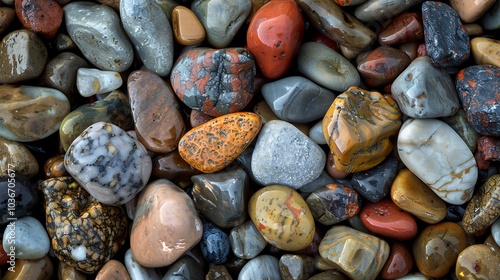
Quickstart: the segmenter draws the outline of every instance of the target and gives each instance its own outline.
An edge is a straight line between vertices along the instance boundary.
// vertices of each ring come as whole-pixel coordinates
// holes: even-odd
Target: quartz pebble
[[[110,71],[104,71],[96,69],[86,68],[79,68],[77,72],[76,81],[76,85],[79,92],[82,96],[87,97],[97,94],[107,93],[117,89],[121,86],[123,82],[121,77],[118,72]]]
[[[131,280],[131,279],[128,272],[124,265],[120,262],[116,260],[109,260],[109,261],[105,263],[103,267],[101,268],[97,274],[95,279],[98,280]]]
[[[18,0],[15,3],[15,8],[17,16],[25,28],[48,38],[54,37],[61,25],[63,18],[63,8],[55,1]]]
[[[278,259],[270,255],[261,255],[247,262],[243,267],[238,275],[238,280],[255,279],[266,279],[281,280],[282,278],[280,272],[279,263]]]
[[[389,193],[398,169],[398,160],[394,157],[388,157],[378,165],[365,171],[354,173],[351,179],[351,184],[354,190],[365,199],[372,202],[377,202],[384,198]]]
[[[233,253],[236,257],[246,259],[252,259],[259,255],[263,251],[267,244],[266,240],[262,236],[254,224],[251,220],[247,220],[247,221],[240,225],[233,227],[230,232],[229,237],[229,242]]]
[[[18,142],[10,140],[0,137],[0,175],[7,175],[13,171],[16,175],[20,175],[28,177],[32,177],[36,175],[39,170],[39,166],[35,157],[26,146]]]
[[[14,253],[16,259],[39,259],[45,256],[49,252],[50,244],[49,238],[42,224],[36,219],[30,216],[26,216],[8,224],[3,234],[3,241],[2,239],[3,249],[7,252]],[[13,251],[12,249],[11,244],[15,244]]]

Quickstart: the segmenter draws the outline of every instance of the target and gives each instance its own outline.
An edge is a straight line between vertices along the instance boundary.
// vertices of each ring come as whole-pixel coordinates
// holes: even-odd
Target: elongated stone
[[[391,21],[380,33],[378,36],[378,40],[381,45],[394,45],[407,43],[420,40],[424,38],[424,33],[422,20],[420,14],[415,12],[407,12],[401,14],[393,19]]]
[[[403,51],[386,46],[381,46],[364,55],[358,63],[357,68],[365,83],[371,87],[377,87],[384,86],[392,82],[410,64],[411,60]]]
[[[9,7],[0,7],[0,34],[1,34],[6,30],[7,30],[16,17],[16,14],[14,9]]]
[[[398,15],[414,6],[420,4],[425,0],[404,1],[406,0],[369,0],[356,7],[355,13],[355,17],[364,22],[382,22],[391,18],[396,15]]]
[[[20,143],[0,137],[0,175],[7,175],[13,171],[16,175],[20,175],[28,177],[33,177],[38,173],[39,169],[39,165],[35,157],[26,146]]]
[[[473,57],[476,64],[481,65],[481,64],[492,65],[500,68],[500,41],[488,38],[482,37],[477,37],[472,39],[470,43]]]
[[[123,82],[121,77],[119,73],[114,71],[104,71],[96,69],[86,68],[79,68],[77,72],[76,81],[76,85],[79,92],[82,96],[87,97],[97,94],[107,93],[117,89],[121,86]]]
[[[172,23],[173,33],[176,40],[179,44],[188,46],[193,45],[199,44],[205,40],[206,34],[205,30],[203,26],[195,14],[189,8],[179,5],[174,8],[172,12]]]

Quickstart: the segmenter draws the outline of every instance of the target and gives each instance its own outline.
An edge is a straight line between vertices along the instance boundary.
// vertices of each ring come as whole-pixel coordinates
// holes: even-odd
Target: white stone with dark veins
[[[142,144],[116,125],[104,122],[98,122],[88,127],[72,143],[65,155],[64,163],[67,170],[81,186],[100,202],[111,205],[122,205],[136,196],[144,187],[148,181],[152,170],[152,161],[147,151]]]

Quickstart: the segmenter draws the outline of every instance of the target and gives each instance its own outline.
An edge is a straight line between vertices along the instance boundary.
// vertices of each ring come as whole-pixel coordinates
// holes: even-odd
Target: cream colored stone
[[[495,66],[500,67],[500,41],[488,38],[482,37],[476,37],[470,41],[471,47],[472,55],[476,64],[480,65],[482,64],[491,65]]]

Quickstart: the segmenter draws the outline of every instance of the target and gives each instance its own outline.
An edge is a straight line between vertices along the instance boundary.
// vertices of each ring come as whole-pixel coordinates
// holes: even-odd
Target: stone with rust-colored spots
[[[63,18],[63,9],[55,0],[46,0],[42,1],[36,0],[15,0],[15,8],[17,16],[25,28],[48,38],[51,38],[55,36],[61,25]]]
[[[148,70],[138,70],[131,73],[128,78],[127,87],[129,95],[132,114],[138,139],[148,150],[159,153],[168,153],[175,149],[180,139],[185,132],[186,128],[183,118],[179,109],[179,105],[171,88],[165,81],[156,74]]]
[[[359,61],[357,68],[365,83],[371,87],[380,87],[388,84],[394,81],[403,70],[411,63],[411,58],[402,51],[398,49],[386,46],[381,46],[371,51]]]
[[[348,172],[357,172],[369,169],[377,165],[384,160],[387,155],[392,151],[393,146],[389,138],[397,133],[401,125],[401,113],[395,101],[389,96],[385,97],[378,92],[372,92],[356,87],[351,87],[336,98],[323,119],[323,133],[328,142],[330,148],[333,152],[335,165],[339,171]]]
[[[254,91],[254,78],[256,71],[254,59],[251,53],[243,48],[209,49],[211,48],[193,48],[183,53],[177,60],[172,70],[170,79],[173,89],[179,98],[191,109],[198,110],[208,115],[216,117],[227,114],[241,111],[252,99]]]
[[[483,136],[479,138],[477,148],[482,159],[486,161],[500,161],[500,138],[498,138],[487,136]]]
[[[480,65],[482,64],[491,65],[495,66],[500,67],[500,41],[488,38],[482,37],[477,37],[472,39],[470,43],[471,47],[472,55],[476,64]]]
[[[455,269],[455,274],[458,279],[497,279],[500,274],[500,251],[499,251],[493,247],[483,244],[474,244],[464,249],[458,256]]]
[[[450,6],[455,10],[456,10],[462,21],[467,23],[474,22],[480,18],[483,14],[487,12],[490,7],[497,2],[494,0],[450,0]]]
[[[15,263],[14,272],[8,271],[3,275],[2,280],[18,280],[22,279],[39,280],[52,280],[54,276],[54,267],[52,262],[49,256],[42,257],[44,258],[34,260],[20,259],[16,258]]]
[[[121,208],[107,205],[100,203],[87,192],[71,177],[60,177],[46,180],[40,183],[39,187],[45,197],[46,227],[52,242],[51,246],[55,255],[59,260],[72,266],[85,273],[96,273],[106,261],[112,258],[124,243],[127,235],[127,218]]]
[[[192,45],[198,44],[204,41],[206,35],[205,30],[203,26],[198,19],[194,13],[189,8],[179,5],[173,9],[172,14],[172,23],[173,33],[176,40],[179,44],[187,46]]]
[[[11,23],[13,22],[16,17],[16,15],[15,10],[9,7],[0,7],[0,34],[1,34],[10,27]]]
[[[304,249],[313,241],[315,232],[315,223],[311,212],[307,204],[297,191],[285,186],[279,185],[271,185],[260,189],[251,197],[248,206],[249,216],[266,241],[270,244],[280,249],[288,251],[296,251]]]
[[[8,175],[13,172],[17,175],[22,175],[28,177],[33,177],[38,173],[39,169],[39,164],[34,156],[26,146],[20,143],[0,137],[0,175]]]
[[[420,14],[415,12],[407,12],[401,14],[393,19],[391,21],[380,33],[378,36],[378,42],[382,45],[396,45],[421,40],[424,38],[424,35],[422,19]]]
[[[96,276],[95,280],[129,280],[131,279],[127,270],[124,265],[120,262],[116,260],[110,260],[101,268]]]
[[[253,139],[257,136],[262,125],[262,121],[257,114],[245,112],[228,114],[218,117],[188,131],[181,139],[178,147],[179,153],[183,159],[195,168],[206,173],[212,173],[220,170],[224,168],[240,155],[251,143]]]

